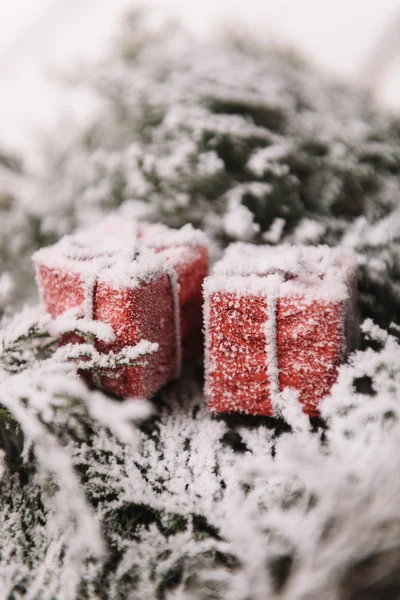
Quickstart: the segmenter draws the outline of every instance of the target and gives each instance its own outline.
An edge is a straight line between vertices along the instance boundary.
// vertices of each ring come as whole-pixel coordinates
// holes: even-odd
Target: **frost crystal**
[[[290,52],[258,48],[239,37],[202,45],[180,31],[149,33],[136,15],[126,19],[118,47],[122,52],[82,75],[103,102],[102,113],[69,148],[52,148],[45,173],[36,178],[5,153],[0,152],[0,312],[5,314],[0,327],[0,469],[1,473],[0,516],[0,596],[7,598],[109,600],[198,600],[333,599],[393,599],[399,588],[400,352],[396,322],[400,313],[399,122],[377,110],[366,96],[317,74]],[[127,233],[134,240],[131,217],[184,229],[193,253],[196,235],[188,224],[206,230],[211,238],[210,255],[216,259],[230,241],[325,245],[350,255],[357,263],[357,287],[362,327],[361,345],[338,370],[336,381],[319,405],[323,422],[307,417],[292,385],[280,393],[280,420],[262,416],[212,416],[205,405],[201,370],[194,367],[160,393],[152,407],[138,399],[120,405],[100,391],[91,391],[77,376],[77,363],[86,355],[102,377],[104,354],[85,346],[94,334],[109,345],[116,328],[100,327],[98,322],[68,312],[59,322],[21,306],[37,302],[31,254],[80,228],[100,232],[102,219],[120,207],[122,217],[114,221],[114,245]],[[268,376],[265,366],[267,307],[264,293],[251,312],[238,304],[236,295],[221,317],[221,327],[237,335],[226,359],[240,364],[241,335],[251,333],[260,352],[259,382]],[[179,245],[163,250],[165,228],[158,226],[149,233],[149,245],[179,265]],[[55,336],[70,334],[82,328],[82,354],[71,361],[71,346],[56,351]],[[181,327],[183,354],[201,350],[201,335],[191,339],[193,314],[185,309],[187,327]],[[238,322],[252,312],[252,332],[238,331]],[[256,297],[262,275],[247,276]],[[247,380],[242,387],[249,403],[254,396]],[[116,352],[108,358],[123,361],[133,358]],[[94,306],[88,301],[87,317]]]

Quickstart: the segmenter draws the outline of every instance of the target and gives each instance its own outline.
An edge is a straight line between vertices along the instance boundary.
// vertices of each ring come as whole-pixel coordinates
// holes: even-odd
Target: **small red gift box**
[[[179,292],[179,334],[181,341],[182,360],[185,364],[203,355],[202,309],[203,305],[202,287],[203,281],[208,273],[208,238],[202,231],[195,229],[189,224],[179,229],[170,229],[164,225],[145,222],[138,222],[130,216],[129,209],[123,213],[114,213],[93,228],[93,232],[117,238],[130,239],[132,244],[135,236],[139,246],[152,249],[163,259],[165,266],[172,268],[176,276]]]
[[[121,367],[109,376],[102,375],[95,381],[103,388],[121,397],[134,396],[149,397],[167,382],[179,375],[182,364],[200,355],[202,351],[202,283],[208,269],[207,241],[205,235],[188,225],[179,230],[171,230],[161,225],[139,224],[116,215],[90,230],[66,237],[55,245],[40,250],[34,255],[41,298],[48,313],[54,318],[72,308],[80,308],[80,313],[88,318],[112,325],[116,340],[109,343],[95,339],[95,347],[101,352],[118,352],[124,348],[137,345],[142,339],[158,344],[158,351],[145,357],[145,364]],[[82,341],[75,336],[69,336],[66,341]]]
[[[356,344],[357,334],[356,301],[356,265],[352,258],[328,247],[260,246],[239,243],[231,245],[204,284],[206,391],[209,409],[213,412],[229,413],[236,412],[258,415],[279,416],[283,400],[281,392],[288,388],[296,390],[304,412],[311,416],[317,416],[319,402],[329,391],[337,377],[338,367]]]

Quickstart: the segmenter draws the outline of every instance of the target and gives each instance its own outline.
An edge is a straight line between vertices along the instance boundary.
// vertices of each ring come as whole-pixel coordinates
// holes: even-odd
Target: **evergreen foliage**
[[[4,598],[56,599],[250,599],[398,598],[400,557],[399,463],[400,459],[400,352],[396,322],[400,307],[399,219],[400,123],[377,110],[362,93],[328,80],[287,52],[255,48],[235,38],[204,47],[177,30],[148,34],[137,15],[127,19],[117,54],[86,76],[103,101],[103,112],[76,144],[49,162],[47,178],[29,178],[18,163],[0,155],[5,187],[0,192],[0,311],[4,313],[0,336],[0,380],[2,471],[0,486],[0,590]],[[148,218],[177,227],[189,222],[208,231],[217,252],[230,241],[321,243],[343,246],[356,254],[359,266],[360,313],[364,321],[362,346],[341,369],[338,382],[322,405],[323,422],[310,422],[289,392],[284,422],[258,418],[209,416],[204,403],[201,367],[194,368],[151,402],[118,403],[99,391],[88,389],[77,375],[76,349],[57,349],[54,340],[61,331],[90,330],[91,324],[67,319],[53,325],[35,308],[13,314],[21,303],[35,301],[30,255],[34,250],[128,202]],[[100,369],[107,368],[86,344],[77,351]]]

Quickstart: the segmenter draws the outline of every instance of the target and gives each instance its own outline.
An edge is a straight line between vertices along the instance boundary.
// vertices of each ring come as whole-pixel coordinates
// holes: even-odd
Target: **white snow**
[[[209,294],[215,291],[228,291],[240,294],[252,293],[260,295],[274,285],[275,279],[269,284],[272,274],[280,275],[279,296],[300,295],[312,299],[317,297],[334,300],[346,300],[349,296],[349,281],[356,268],[354,259],[350,255],[327,246],[310,247],[306,246],[291,246],[286,244],[278,246],[259,246],[241,243],[236,243],[229,246],[222,259],[214,265],[213,274],[205,281],[205,289]],[[285,280],[287,276],[291,277]]]
[[[273,244],[277,244],[280,240],[282,236],[286,223],[285,219],[281,218],[275,218],[273,222],[268,230],[262,234],[261,239],[266,243]]]
[[[103,394],[95,392],[88,397],[87,405],[91,417],[106,427],[122,442],[137,447],[138,443],[138,438],[136,430],[132,426],[132,422],[136,422],[143,421],[149,418],[154,412],[151,405],[148,401],[142,399],[134,398],[129,399],[125,402],[112,401]]]
[[[289,167],[286,165],[279,162],[288,155],[292,148],[286,141],[282,140],[264,148],[256,150],[252,155],[247,163],[247,167],[252,173],[258,177],[261,177],[267,173],[271,173],[278,176],[286,175],[289,171]]]
[[[228,191],[226,195],[227,205],[227,210],[222,220],[223,228],[226,234],[233,239],[244,241],[251,241],[260,230],[259,224],[254,222],[254,214],[242,203],[244,195],[249,194],[257,198],[261,198],[267,196],[271,193],[273,188],[269,183],[253,181],[249,183],[238,184]]]
[[[279,370],[277,356],[277,326],[276,328],[277,318],[276,308],[277,306],[277,296],[276,291],[271,291],[266,295],[265,300],[267,307],[267,314],[268,316],[265,324],[266,354],[267,360],[266,369],[268,373],[269,381],[269,388],[272,407],[274,416],[280,416],[280,408],[279,375]]]
[[[262,296],[269,292],[276,290],[278,286],[280,291],[285,282],[282,275],[278,273],[274,273],[265,277],[261,277],[257,275],[228,275],[217,273],[211,275],[206,278],[203,285],[204,293],[206,297],[217,292],[222,292],[232,293],[240,295],[245,295],[249,294]]]
[[[294,239],[295,243],[300,244],[317,244],[323,236],[326,230],[326,226],[323,224],[311,219],[304,218],[300,222],[296,228],[294,234]]]
[[[55,319],[49,321],[48,330],[51,336],[58,337],[62,334],[77,331],[84,335],[94,336],[99,340],[110,342],[114,341],[115,337],[114,331],[109,324],[99,321],[94,321],[92,316],[84,318],[79,313],[79,308],[77,309],[71,309],[61,314]]]
[[[214,272],[229,275],[242,275],[253,274],[264,275],[277,270],[288,274],[297,275],[317,273],[325,275],[329,269],[337,268],[342,260],[340,252],[325,245],[315,247],[296,245],[283,244],[279,246],[257,245],[240,243],[230,244],[225,253],[223,259],[215,265]]]
[[[180,321],[181,323],[179,296],[180,286],[176,271],[173,267],[174,266],[167,263],[166,269],[172,290],[173,302],[174,322],[176,357],[176,377],[180,377],[182,366],[182,343]]]
[[[241,204],[231,205],[225,214],[222,221],[225,233],[232,238],[247,241],[251,240],[255,234],[259,232],[259,225],[254,222],[253,214],[251,212],[247,207]]]
[[[89,292],[95,280],[105,282],[115,289],[132,288],[137,286],[142,281],[150,281],[160,276],[164,271],[163,259],[153,251],[141,245],[136,258],[132,256],[133,252],[131,243],[124,238],[120,239],[105,235],[101,236],[88,232],[82,233],[66,236],[56,244],[38,251],[34,254],[33,259],[37,266],[42,265],[52,269],[62,270],[80,275],[87,284]]]
[[[117,352],[110,351],[106,354],[97,351],[93,344],[89,343],[81,343],[67,344],[59,347],[55,353],[55,358],[62,362],[73,361],[76,369],[91,370],[102,370],[106,371],[114,369],[121,366],[127,366],[135,364],[142,364],[146,361],[141,358],[156,351],[159,347],[157,343],[153,343],[146,340],[142,340],[134,346],[128,346]]]
[[[338,381],[321,406],[328,425],[322,444],[320,432],[311,434],[308,418],[301,412],[295,393],[285,391],[275,402],[293,431],[284,435],[242,418],[233,427],[245,445],[241,456],[223,440],[231,428],[229,420],[209,417],[196,376],[186,375],[163,392],[156,419],[143,430],[129,429],[131,419],[149,414],[148,404],[110,405],[101,392],[91,393],[76,376],[77,364],[85,358],[106,369],[121,361],[146,360],[146,355],[112,355],[112,363],[99,365],[96,354],[78,356],[86,349],[74,347],[75,357],[59,352],[48,361],[33,350],[41,340],[22,341],[36,323],[24,313],[13,322],[4,321],[0,333],[0,401],[16,415],[35,454],[36,473],[23,488],[7,467],[2,482],[0,529],[2,533],[0,576],[2,589],[9,595],[21,581],[33,598],[74,600],[82,580],[89,598],[98,597],[98,581],[103,571],[101,530],[106,530],[120,561],[103,586],[109,597],[155,598],[178,564],[183,567],[182,582],[165,596],[187,599],[198,592],[206,598],[218,594],[226,600],[275,598],[340,598],[352,568],[376,557],[372,570],[382,583],[400,538],[399,488],[400,402],[400,351],[395,339],[367,321],[363,332],[384,346],[380,351],[367,350],[350,355],[348,364],[340,368]],[[135,73],[114,64],[105,85],[116,89],[134,118],[138,110],[134,92],[148,89],[156,103],[167,97],[175,113],[155,130],[153,145],[123,147],[118,119],[108,118],[103,136],[105,149],[95,157],[76,147],[55,186],[20,202],[15,195],[15,208],[3,210],[0,221],[2,251],[8,262],[4,267],[22,281],[23,298],[30,298],[18,254],[29,254],[37,239],[30,238],[33,197],[42,201],[42,212],[33,212],[42,225],[41,234],[61,235],[76,225],[88,225],[109,209],[114,173],[124,173],[129,197],[138,196],[154,209],[151,218],[174,218],[217,224],[209,229],[220,237],[224,197],[204,198],[196,205],[183,184],[199,173],[219,173],[220,164],[209,155],[191,167],[190,144],[180,153],[179,142],[189,135],[198,141],[208,126],[222,135],[237,135],[238,144],[263,132],[244,119],[217,114],[210,122],[208,111],[194,106],[210,75],[209,89],[236,99],[245,88],[245,99],[262,98],[289,113],[293,94],[279,68],[264,79],[253,58],[244,64],[231,55],[222,60],[219,54],[179,53],[179,62],[171,62],[167,49],[160,62],[175,65],[173,84],[158,81],[149,65],[160,55],[158,46]],[[324,202],[341,186],[332,169],[338,165],[357,169],[369,135],[378,127],[375,116],[370,132],[362,102],[345,93],[342,108],[335,114],[321,84],[299,70],[297,82],[312,109],[297,114],[293,122],[301,137],[321,137],[332,153]],[[398,214],[393,212],[399,198],[397,175],[387,173],[380,178],[381,191],[366,202],[372,220],[360,219],[343,243],[345,253],[356,255],[367,277],[398,302]],[[216,273],[204,287],[271,295],[275,278],[279,290],[299,290],[299,280],[285,281],[282,273],[241,274],[242,264],[237,274]],[[283,234],[294,242],[318,243],[320,237],[339,243],[350,222],[318,215],[312,222],[312,212],[292,231],[289,223]],[[140,504],[162,521],[142,526],[131,535],[136,520],[129,518],[126,532],[121,517]],[[177,154],[159,166],[164,175],[161,193],[151,187],[136,163],[146,162],[157,176],[157,157]],[[273,565],[281,558],[294,562],[283,592],[276,592]],[[279,177],[274,156],[257,158],[255,168]],[[238,565],[231,569],[212,562],[216,552],[231,554]],[[316,281],[304,260],[300,266],[305,288]],[[198,532],[197,517],[217,530],[219,537]],[[272,270],[281,270],[279,248],[270,248]],[[373,394],[357,387],[357,378],[370,378]],[[172,532],[168,527],[175,515],[184,520],[182,530]],[[379,299],[363,288],[363,307]],[[281,141],[264,136],[259,145],[278,145]],[[53,334],[69,326],[55,323]],[[31,456],[28,442],[24,455],[27,462]],[[83,319],[89,336],[94,329]],[[362,585],[370,583],[365,569]],[[128,260],[133,247],[125,246],[126,254]],[[385,135],[386,119],[378,133]],[[185,107],[178,101],[184,90]],[[342,272],[340,261],[331,268]]]
[[[198,229],[195,229],[190,223],[177,230],[169,228],[161,224],[152,224],[144,223],[140,225],[140,233],[144,244],[151,248],[155,248],[193,246],[208,247],[208,239],[205,233]]]
[[[86,238],[89,231],[92,235],[101,238],[105,236],[115,240],[116,247],[122,243],[125,245],[129,243],[133,246],[139,246],[143,245],[148,248],[160,249],[164,248],[190,246],[190,247],[197,246],[207,247],[209,242],[207,235],[199,229],[195,229],[189,222],[179,229],[172,229],[160,223],[151,223],[141,219],[141,213],[146,216],[146,211],[140,206],[138,207],[137,203],[127,202],[117,211],[115,211],[91,227],[83,231],[82,234]]]

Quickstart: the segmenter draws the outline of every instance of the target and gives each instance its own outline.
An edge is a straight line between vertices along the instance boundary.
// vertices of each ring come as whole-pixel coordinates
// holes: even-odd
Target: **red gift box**
[[[45,308],[53,318],[72,308],[78,308],[83,316],[112,325],[116,340],[109,343],[95,339],[95,348],[101,352],[118,352],[124,348],[137,345],[142,339],[158,344],[159,348],[155,353],[146,356],[144,365],[120,367],[108,376],[102,375],[95,380],[98,385],[119,396],[135,396],[150,397],[162,386],[180,373],[182,362],[187,362],[202,353],[202,283],[208,268],[207,242],[203,233],[195,230],[189,225],[179,230],[171,230],[161,225],[139,224],[117,215],[91,229],[65,238],[53,246],[39,250],[34,256],[40,293]],[[77,336],[71,335],[62,341],[83,341]]]
[[[308,415],[317,417],[319,401],[326,396],[337,377],[338,367],[357,342],[356,293],[356,265],[351,257],[328,247],[260,246],[238,243],[230,246],[210,277],[204,281],[205,314],[206,392],[209,409],[213,412],[229,413],[236,412],[258,415],[279,416],[284,399],[281,393],[288,388],[297,390],[299,400]]]
[[[165,265],[172,268],[176,275],[179,292],[179,309],[180,319],[179,326],[181,343],[182,359],[185,364],[203,355],[203,335],[202,308],[203,304],[202,289],[203,280],[208,275],[208,238],[202,231],[195,229],[189,224],[179,229],[170,229],[164,225],[145,222],[138,222],[131,216],[127,205],[125,212],[115,213],[106,218],[91,230],[97,234],[104,233],[115,238],[130,239],[132,244],[135,237],[140,246],[153,249],[165,261]]]

